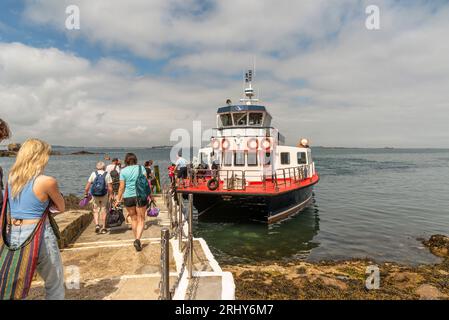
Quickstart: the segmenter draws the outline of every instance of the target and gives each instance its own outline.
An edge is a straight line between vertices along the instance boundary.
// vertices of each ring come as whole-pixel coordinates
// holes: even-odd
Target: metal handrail
[[[233,169],[194,169],[190,168],[188,171],[188,179],[185,179],[186,187],[196,187],[200,184],[199,180],[203,179],[205,184],[207,179],[208,180],[213,177],[217,178],[219,182],[223,182],[223,189],[228,190],[245,190],[252,186],[247,184],[248,177],[251,177],[251,173],[255,173],[257,177],[260,177],[260,183],[261,181],[265,190],[266,190],[268,179],[277,188],[281,186],[291,186],[313,176],[315,173],[314,163],[306,165],[299,165],[294,167],[280,168],[275,170],[272,174],[271,180],[267,178],[264,170],[246,169],[239,170]],[[236,188],[236,181],[241,181],[242,184]]]
[[[193,278],[193,196],[191,193],[189,196],[189,207],[187,244],[183,251],[182,240],[182,236],[184,223],[186,219],[183,223],[182,198],[182,194],[178,193],[178,206],[175,202],[175,195],[169,190],[165,190],[163,194],[165,202],[168,204],[168,212],[170,217],[170,221],[172,221],[172,215],[177,220],[175,224],[171,223],[171,228],[176,230],[170,232],[169,228],[163,228],[161,231],[161,277],[159,285],[160,290],[160,294],[159,298],[165,300],[171,300],[183,275],[184,271],[187,265],[189,279]],[[169,240],[174,238],[178,240],[178,249],[180,253],[184,252],[182,265],[177,279],[170,290],[169,267],[170,260],[169,251]]]

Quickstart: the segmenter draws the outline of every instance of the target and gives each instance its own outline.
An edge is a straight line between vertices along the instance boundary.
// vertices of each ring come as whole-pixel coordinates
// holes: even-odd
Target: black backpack
[[[118,171],[116,170],[117,166],[116,164],[114,168],[110,173],[110,176],[112,180],[112,186],[114,193],[118,193],[120,184],[120,175]]]
[[[113,208],[115,207],[111,208],[107,216],[106,221],[106,228],[117,227],[121,226],[125,220],[124,214],[123,213],[123,209],[120,207]]]

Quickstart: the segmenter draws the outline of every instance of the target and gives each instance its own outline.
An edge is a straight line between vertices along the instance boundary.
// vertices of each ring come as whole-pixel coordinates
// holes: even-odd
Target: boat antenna
[[[245,84],[244,95],[247,97],[245,98],[240,99],[241,102],[245,102],[247,105],[251,105],[253,102],[257,102],[260,100],[255,98],[254,99],[255,93],[254,94],[254,89],[252,86],[253,77],[254,73],[253,74],[253,69],[249,69],[245,74]]]

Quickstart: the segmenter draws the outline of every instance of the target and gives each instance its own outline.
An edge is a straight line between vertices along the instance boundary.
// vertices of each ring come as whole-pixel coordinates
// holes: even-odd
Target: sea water
[[[314,189],[314,200],[311,206],[295,216],[270,226],[252,221],[225,222],[215,221],[195,221],[194,228],[195,236],[204,237],[220,263],[235,263],[272,261],[345,259],[352,258],[369,258],[378,261],[392,261],[411,264],[434,263],[438,261],[418,240],[437,233],[449,234],[449,149],[360,149],[314,148],[313,153],[317,171],[321,179]],[[46,173],[57,178],[63,193],[82,195],[87,178],[94,169],[96,161],[104,159],[103,154],[81,156],[69,155],[52,157]],[[123,159],[126,152],[135,152],[140,160],[154,160],[160,167],[162,176],[166,179],[170,149],[109,149],[85,148],[89,151],[103,153]],[[14,159],[0,157],[0,164],[7,171]],[[74,148],[61,148],[56,150],[66,154],[80,150]]]

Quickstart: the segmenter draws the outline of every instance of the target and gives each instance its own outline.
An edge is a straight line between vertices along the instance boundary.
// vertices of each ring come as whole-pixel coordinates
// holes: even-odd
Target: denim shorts
[[[43,279],[45,283],[46,295],[46,300],[62,300],[65,298],[64,275],[63,266],[57,241],[52,228],[48,220],[47,220],[44,226],[44,234],[39,252],[39,256],[37,266],[37,272]],[[12,226],[8,234],[8,238],[11,248],[16,248],[25,242],[36,226],[36,224],[29,224],[31,225]]]

